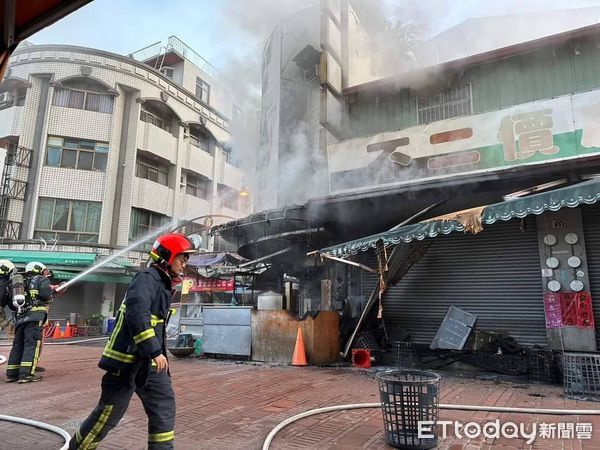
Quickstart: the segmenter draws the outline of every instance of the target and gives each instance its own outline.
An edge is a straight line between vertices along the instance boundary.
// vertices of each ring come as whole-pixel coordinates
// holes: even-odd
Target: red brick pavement
[[[339,404],[378,402],[377,384],[371,372],[348,369],[283,367],[198,359],[171,360],[173,380],[177,398],[176,440],[178,449],[260,449],[265,438],[271,429],[286,418],[309,409]],[[47,369],[44,382],[26,385],[0,383],[0,413],[41,420],[61,427],[72,433],[97,403],[102,372],[96,365],[101,351],[100,347],[64,346],[45,346],[43,364]],[[319,415],[304,419],[284,429],[274,440],[271,449],[389,449],[385,442],[380,409],[361,409]],[[563,399],[560,387],[528,386],[507,382],[443,376],[441,403],[480,404],[548,408],[564,408],[589,409],[600,408],[600,404]],[[600,416],[568,417],[441,410],[440,420],[474,421],[480,424],[497,419],[532,425],[533,423],[584,422],[593,423],[593,440],[537,439],[532,446],[521,439],[456,438],[453,433],[439,443],[442,450],[511,449],[600,449]],[[134,399],[125,417],[103,442],[100,449],[145,449],[146,418],[138,398]],[[60,439],[48,433],[23,426],[0,422],[0,449],[23,449],[50,450],[60,447]],[[0,353],[8,354],[8,347],[0,347]]]

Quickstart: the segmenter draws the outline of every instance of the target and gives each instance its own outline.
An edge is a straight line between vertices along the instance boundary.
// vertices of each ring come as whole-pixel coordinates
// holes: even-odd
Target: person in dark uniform
[[[14,332],[10,319],[6,317],[6,312],[5,308],[7,307],[11,309],[13,308],[12,301],[12,296],[10,290],[10,278],[12,274],[16,272],[16,268],[11,261],[4,259],[0,261],[0,330],[3,330],[9,334]]]
[[[196,251],[191,241],[182,234],[166,234],[156,240],[149,255],[154,263],[134,277],[119,308],[114,329],[103,351],[98,367],[107,371],[102,378],[100,400],[90,415],[81,424],[69,444],[69,449],[95,449],[111,429],[115,427],[125,413],[134,391],[141,400],[148,418],[148,448],[152,450],[174,449],[175,396],[172,387],[166,351],[166,327],[170,314],[170,307],[173,284],[184,271],[189,254]]]
[[[52,292],[49,281],[43,274],[45,267],[41,262],[30,262],[26,267],[24,281],[24,301],[17,306],[13,304],[16,309],[15,316],[15,336],[7,364],[6,382],[14,382],[25,383],[41,381],[42,377],[35,374],[42,338],[42,327],[46,320],[47,306],[53,299]],[[11,278],[11,287],[14,291],[16,281],[15,274]],[[13,303],[15,300],[15,296],[13,291]]]

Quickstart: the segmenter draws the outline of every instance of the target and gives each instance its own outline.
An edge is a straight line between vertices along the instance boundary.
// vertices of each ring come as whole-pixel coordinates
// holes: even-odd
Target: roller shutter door
[[[384,318],[388,327],[400,326],[406,328],[415,343],[430,344],[450,306],[454,305],[478,316],[476,327],[488,331],[506,331],[522,345],[546,345],[546,334],[542,287],[535,218],[528,217],[523,220],[515,220],[487,226],[484,231],[476,235],[458,233],[434,238],[433,243],[426,254],[397,285],[390,288],[384,296]],[[368,296],[377,278],[370,274],[364,274],[364,295]],[[374,258],[370,264],[375,267]]]

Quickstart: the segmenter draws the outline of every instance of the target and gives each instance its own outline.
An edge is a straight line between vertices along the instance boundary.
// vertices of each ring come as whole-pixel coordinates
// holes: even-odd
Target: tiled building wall
[[[138,180],[135,176],[135,167],[137,151],[137,128],[140,122],[139,117],[141,108],[141,104],[132,100],[130,112],[128,117],[123,116],[123,127],[127,122],[127,145],[122,144],[120,150],[125,152],[123,179],[123,190],[121,194],[121,206],[119,212],[119,226],[117,232],[117,244],[123,246],[129,244],[129,233],[130,215],[133,197],[133,187],[134,180]],[[139,90],[131,95],[139,99]]]
[[[109,155],[107,163],[103,204],[99,235],[99,242],[105,244],[110,244],[112,225],[115,203],[115,193],[117,182],[119,162],[119,156],[121,149],[121,134],[123,118],[124,100],[126,93],[120,86],[116,86],[118,95],[114,99],[113,112],[111,116],[111,133],[109,141]]]
[[[48,134],[56,136],[76,138],[82,139],[83,138],[99,142],[110,142],[112,133],[112,114],[95,112],[72,108],[55,106],[51,106],[48,119]],[[51,93],[50,105],[51,105],[54,88]]]
[[[212,156],[188,144],[183,137],[183,123],[206,120],[206,129],[220,142],[230,140],[225,118],[228,114],[220,115],[201,104],[190,94],[155,73],[116,55],[73,47],[60,47],[41,46],[24,52],[17,52],[11,59],[11,76],[20,78],[29,82],[25,106],[7,109],[6,121],[18,124],[20,144],[32,149],[43,82],[51,81],[47,99],[48,104],[40,148],[34,150],[39,166],[34,189],[33,211],[37,209],[38,196],[97,201],[103,201],[99,244],[109,244],[113,219],[120,152],[125,152],[122,177],[123,187],[118,217],[117,245],[128,245],[131,207],[138,207],[181,218],[188,218],[217,212],[218,204],[211,206],[217,183],[211,183],[209,198],[205,200],[190,196],[180,189],[180,177],[182,169],[192,170],[211,179],[215,179],[215,164]],[[106,172],[56,168],[44,166],[47,135],[89,139],[109,143],[110,149]],[[85,71],[91,71],[90,77],[101,81],[116,92],[112,114],[93,112],[71,108],[53,106],[54,82],[81,75]],[[135,162],[138,148],[149,151],[171,161],[175,165],[171,174],[171,184],[175,189],[135,177]],[[167,104],[181,120],[174,137],[153,126],[139,121],[141,104],[133,99],[161,99],[161,93]],[[221,182],[230,183],[233,189],[240,189],[242,173],[235,167],[225,164],[217,177]],[[14,201],[9,216],[10,220],[21,220],[23,207]],[[128,91],[132,97],[130,115],[124,118],[124,108]],[[128,124],[126,141],[121,142],[123,123]],[[6,122],[0,124],[0,137],[6,136]],[[242,216],[241,212],[233,211],[231,215]],[[27,237],[33,237],[33,225]],[[50,73],[52,79],[42,79]],[[35,213],[32,217],[35,224]]]
[[[184,143],[182,151],[180,152],[183,156],[183,161],[182,163],[184,167],[194,172],[204,176],[210,179],[213,177],[214,163],[214,158],[208,153],[188,143]]]
[[[22,125],[23,123],[22,119],[24,112],[24,106],[16,106],[14,107],[0,110],[0,136],[18,136],[22,134],[23,129]]]
[[[138,126],[137,138],[138,144],[138,148],[151,152],[172,163],[176,163],[178,143],[176,138],[170,133],[151,124],[140,122]]]
[[[95,171],[68,169],[45,166],[42,165],[38,191],[38,196],[47,197],[100,202],[104,202],[106,198],[105,194],[107,185],[106,180],[106,173]],[[105,209],[107,205],[103,205]]]
[[[174,197],[174,190],[166,186],[144,179],[134,178],[132,186],[132,207],[145,209],[172,217]]]

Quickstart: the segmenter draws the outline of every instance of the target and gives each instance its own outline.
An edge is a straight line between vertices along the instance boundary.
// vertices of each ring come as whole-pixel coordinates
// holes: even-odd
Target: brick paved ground
[[[178,449],[259,449],[268,432],[281,421],[297,413],[322,406],[379,401],[377,386],[373,373],[348,369],[275,367],[210,360],[185,359],[172,361],[173,380],[177,397],[177,417],[176,432]],[[59,426],[72,433],[94,406],[98,398],[101,371],[95,366],[102,348],[77,346],[45,346],[42,361],[47,370],[44,382],[27,385],[0,384],[0,413],[35,419]],[[274,440],[272,449],[325,449],[390,448],[385,443],[380,409],[363,409],[315,416],[300,421],[284,429]],[[562,398],[560,387],[531,386],[510,382],[443,376],[441,403],[500,405],[526,407],[591,409],[600,407],[598,403],[581,402]],[[451,411],[441,411],[439,419],[483,422],[497,419],[521,423],[591,422],[594,428],[593,440],[537,440],[532,447],[520,439],[467,439],[447,438],[440,443],[440,449],[458,450],[527,448],[544,449],[600,449],[600,417],[567,417]],[[146,419],[138,399],[134,398],[126,416],[99,448],[104,449],[145,449]],[[47,450],[60,448],[60,439],[50,434],[23,426],[0,422],[0,449],[26,449]],[[0,346],[0,353],[7,355],[9,348]]]

